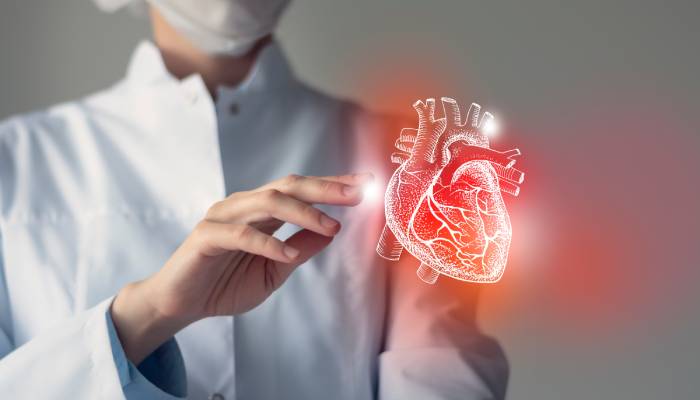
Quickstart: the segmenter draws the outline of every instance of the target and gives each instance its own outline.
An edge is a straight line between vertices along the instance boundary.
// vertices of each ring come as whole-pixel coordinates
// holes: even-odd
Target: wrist
[[[190,323],[172,316],[163,315],[154,304],[148,280],[129,284],[121,290],[113,301],[110,312],[120,341],[127,357],[131,362],[137,365],[151,353]]]

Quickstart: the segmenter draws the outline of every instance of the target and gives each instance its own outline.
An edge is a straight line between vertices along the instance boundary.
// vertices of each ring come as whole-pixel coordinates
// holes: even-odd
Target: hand
[[[346,206],[356,206],[362,199],[361,185],[372,179],[371,174],[354,174],[331,177],[309,177],[292,175],[251,191],[235,193],[210,208],[206,216],[173,254],[160,271],[143,281],[134,283],[122,289],[114,301],[111,312],[119,336],[128,358],[137,364],[170,337],[190,323],[209,316],[241,314],[260,304],[282,285],[295,268],[325,248],[340,229],[340,223],[311,204],[324,204]],[[283,242],[271,235],[287,221],[303,228]]]

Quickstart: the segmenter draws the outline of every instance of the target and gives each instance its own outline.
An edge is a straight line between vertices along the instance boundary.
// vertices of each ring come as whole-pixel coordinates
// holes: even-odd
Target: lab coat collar
[[[289,64],[280,47],[276,42],[272,41],[261,50],[248,76],[236,87],[220,87],[218,92],[248,93],[287,88],[297,83]],[[159,50],[151,41],[145,40],[138,45],[133,54],[128,68],[127,79],[133,83],[154,85],[172,83],[183,83],[191,80],[193,76],[188,77],[180,81],[169,73],[165,65]],[[202,78],[195,74],[198,80]]]

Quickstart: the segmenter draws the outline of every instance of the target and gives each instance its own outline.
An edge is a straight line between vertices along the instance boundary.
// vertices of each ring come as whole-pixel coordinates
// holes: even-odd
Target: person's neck
[[[204,53],[196,48],[170,26],[157,11],[152,11],[153,33],[155,41],[161,53],[167,70],[178,79],[182,79],[194,73],[201,75],[210,94],[215,98],[217,86],[236,86],[242,82],[248,74],[262,48],[269,43],[271,37],[267,36],[259,40],[249,52],[241,56],[215,56]]]

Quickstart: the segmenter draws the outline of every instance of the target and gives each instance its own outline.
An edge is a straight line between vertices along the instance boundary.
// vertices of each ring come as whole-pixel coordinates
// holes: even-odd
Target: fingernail
[[[322,214],[320,218],[321,225],[328,228],[332,228],[337,226],[339,222],[330,217],[324,214]]]
[[[357,180],[374,180],[374,175],[370,172],[366,172],[362,173],[357,173],[352,176]]]
[[[343,195],[348,196],[355,196],[359,194],[361,189],[357,186],[353,186],[347,185],[343,188]]]
[[[291,260],[295,259],[298,255],[299,255],[300,251],[290,246],[284,246],[283,251],[285,255],[286,256]]]

